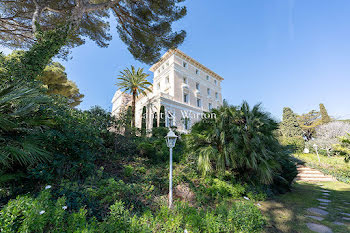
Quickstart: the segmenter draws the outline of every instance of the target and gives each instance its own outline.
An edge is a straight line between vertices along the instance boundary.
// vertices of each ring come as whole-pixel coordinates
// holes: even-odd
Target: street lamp
[[[176,136],[174,132],[173,132],[171,128],[170,130],[165,138],[166,138],[167,147],[169,148],[170,152],[170,166],[169,171],[170,169],[169,178],[169,208],[173,207],[172,206],[172,150],[175,146],[176,141],[178,136]]]
[[[319,163],[320,162],[320,158],[318,153],[317,146],[315,143],[313,146],[314,150],[315,149],[318,159]]]

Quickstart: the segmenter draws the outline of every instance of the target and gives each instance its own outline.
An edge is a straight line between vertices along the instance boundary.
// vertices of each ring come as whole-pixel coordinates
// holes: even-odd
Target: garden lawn
[[[350,232],[350,221],[342,220],[343,215],[341,213],[350,213],[350,204],[346,204],[346,202],[350,203],[350,185],[336,181],[334,182],[324,182],[314,183],[298,182],[294,184],[292,192],[282,195],[277,196],[272,200],[263,201],[260,208],[268,223],[264,232],[269,233],[279,232],[312,233],[307,227],[305,223],[314,223],[321,224],[330,228],[336,233]],[[305,216],[313,214],[308,213],[307,209],[313,207],[317,208],[319,204],[318,198],[325,198],[322,194],[321,189],[325,189],[330,191],[330,194],[327,199],[331,200],[326,210],[330,213],[321,221],[314,220]],[[335,221],[342,222],[346,224],[345,226],[339,226],[334,224]]]
[[[344,157],[340,156],[335,156],[327,157],[329,156],[320,155],[320,162],[318,162],[318,159],[316,154],[294,154],[293,156],[297,159],[302,161],[306,163],[306,167],[307,166],[317,169],[326,174],[332,175],[334,177],[338,180],[342,182],[344,182],[350,184],[350,162],[348,163],[344,162]]]

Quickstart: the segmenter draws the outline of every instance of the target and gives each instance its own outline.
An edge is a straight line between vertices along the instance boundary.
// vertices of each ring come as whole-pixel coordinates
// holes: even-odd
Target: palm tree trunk
[[[136,103],[136,91],[133,91],[132,96],[133,100],[132,101],[132,127],[135,127],[135,119]]]

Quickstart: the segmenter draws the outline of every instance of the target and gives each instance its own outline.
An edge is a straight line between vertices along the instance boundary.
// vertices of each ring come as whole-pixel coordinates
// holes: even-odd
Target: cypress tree
[[[324,104],[320,103],[319,106],[320,107],[321,119],[322,124],[325,124],[330,122],[331,120],[325,107]]]
[[[157,112],[154,113],[153,122],[153,128],[159,127],[158,126],[157,113]]]
[[[162,105],[160,109],[160,114],[159,127],[165,127],[165,109],[163,105]]]
[[[142,121],[141,126],[141,135],[146,135],[146,108],[144,105],[142,112],[141,121],[142,119],[141,123]]]
[[[295,137],[299,136],[301,137],[303,136],[303,132],[298,123],[296,116],[290,108],[286,107],[283,110],[283,119],[280,125],[280,130],[282,134],[282,136],[287,137]]]
[[[146,135],[146,116],[147,118],[146,111],[146,106],[143,106],[142,110],[141,121],[141,135],[144,135],[142,136]]]

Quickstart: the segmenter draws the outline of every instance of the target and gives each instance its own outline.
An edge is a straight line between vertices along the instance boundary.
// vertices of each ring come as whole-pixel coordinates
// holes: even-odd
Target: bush
[[[279,139],[280,143],[288,148],[293,152],[299,153],[304,151],[305,145],[305,140],[301,137],[296,136],[294,137],[280,137]]]
[[[70,211],[66,205],[64,197],[60,198],[55,201],[51,199],[51,195],[49,190],[44,190],[36,199],[28,196],[19,196],[15,199],[8,202],[8,203],[0,212],[0,228],[1,232],[78,232],[87,231],[91,232],[96,230],[96,221],[93,219],[87,221],[86,214],[86,210],[81,209],[77,212],[70,213]]]
[[[238,198],[242,197],[245,192],[245,188],[242,185],[238,184],[231,184],[225,181],[215,178],[211,180],[210,179],[209,186],[207,192],[213,197],[221,198],[226,197]]]
[[[274,177],[274,181],[272,185],[271,186],[272,190],[276,193],[280,193],[282,194],[288,192],[286,191],[291,191],[291,185],[294,179],[297,175],[298,173],[295,162],[293,162],[289,155],[284,158],[280,158],[279,162],[281,166],[280,170]]]
[[[261,109],[260,105],[256,105],[252,108],[244,101],[241,106],[233,106],[225,105],[217,109],[213,109],[212,112],[217,117],[208,119],[203,119],[194,125],[190,134],[186,137],[186,149],[197,157],[198,169],[203,176],[208,175],[219,176],[224,173],[230,173],[233,178],[242,183],[247,183],[257,185],[271,185],[275,180],[276,174],[280,176],[281,161],[288,160],[289,158],[284,146],[280,145],[274,134],[279,126],[271,117],[269,113],[265,112]],[[295,173],[293,169],[291,176]],[[286,184],[291,184],[287,181]]]
[[[161,163],[169,160],[169,149],[167,146],[164,138],[167,134],[169,130],[163,126],[158,128],[152,128],[152,137],[146,138],[140,138],[139,143],[137,147],[141,156],[149,159],[153,163]],[[180,160],[183,155],[183,149],[184,145],[180,137],[176,143],[176,147],[174,148],[173,159],[176,163]],[[180,133],[175,133],[178,135]]]
[[[88,219],[86,210],[81,208],[77,211],[73,211],[67,208],[64,197],[53,201],[49,190],[44,190],[37,198],[33,198],[26,196],[18,196],[15,200],[11,200],[0,212],[0,228],[1,232],[131,232],[135,233],[142,232],[182,232],[186,229],[190,232],[209,232],[213,233],[226,232],[244,232],[248,233],[261,232],[264,225],[265,221],[257,207],[249,202],[237,202],[229,205],[225,203],[213,209],[209,208],[206,210],[191,207],[184,203],[179,203],[175,202],[173,209],[163,206],[154,213],[147,211],[139,216],[132,214],[124,205],[120,200],[116,200],[114,204],[110,207],[110,212],[102,222],[97,222],[94,218]]]

